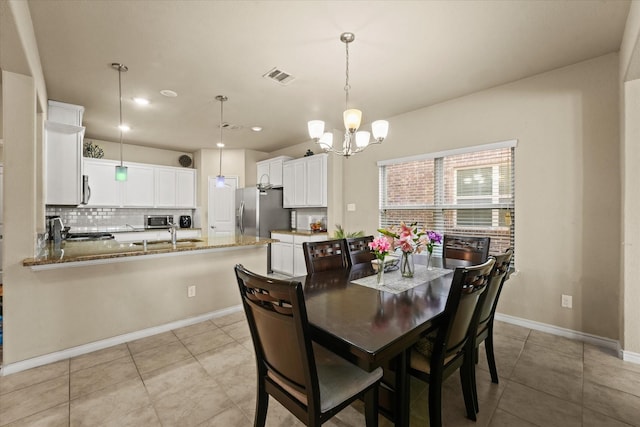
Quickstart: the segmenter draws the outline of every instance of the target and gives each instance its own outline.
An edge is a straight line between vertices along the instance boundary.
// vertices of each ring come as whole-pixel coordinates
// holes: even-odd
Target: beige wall
[[[640,272],[640,264],[638,260],[640,256],[640,193],[638,185],[640,181],[640,148],[637,143],[640,139],[640,87],[640,80],[635,80],[624,84],[625,102],[625,121],[623,143],[623,180],[625,184],[623,188],[623,217],[624,221],[623,244],[623,275],[624,283],[621,301],[621,306],[624,314],[622,318],[622,332],[621,337],[624,350],[640,354],[640,311],[637,306],[640,301],[640,288],[639,284]]]
[[[220,163],[219,150],[217,149],[203,149],[194,153],[194,164],[198,171],[197,183],[198,187],[197,214],[201,222],[201,228],[208,231],[208,182],[209,178],[215,178],[220,172]],[[224,149],[222,156],[222,175],[229,177],[233,176],[238,177],[238,188],[245,187],[245,150]]]
[[[620,88],[622,111],[620,115],[621,127],[624,131],[621,136],[621,173],[622,195],[622,219],[623,229],[621,234],[622,246],[622,270],[623,284],[620,297],[621,312],[620,316],[621,340],[622,347],[625,351],[640,354],[640,312],[637,308],[640,297],[640,288],[637,281],[640,276],[640,221],[640,194],[637,183],[640,182],[640,172],[637,167],[640,162],[640,150],[637,145],[640,138],[639,118],[640,114],[640,2],[633,2],[630,8],[620,52]]]
[[[160,149],[123,143],[123,157],[124,161],[143,163],[168,166],[181,167],[178,160],[181,155],[187,154],[193,158],[193,153],[182,152],[173,150]],[[104,152],[104,159],[120,160],[120,143],[89,138],[83,140],[88,143],[90,141],[102,148]]]
[[[502,313],[614,339],[619,339],[618,314],[620,239],[619,129],[618,120],[618,56],[612,54],[513,83],[391,118],[389,136],[382,146],[372,147],[344,162],[344,203],[356,203],[356,212],[343,212],[347,229],[365,228],[366,233],[374,233],[378,225],[378,172],[376,161],[514,139],[519,140],[516,152],[516,255],[518,273],[505,289],[499,309]],[[561,308],[561,294],[573,295],[573,309]]]
[[[9,364],[37,356],[192,317],[241,304],[232,267],[238,262],[252,270],[266,274],[266,245],[209,253],[191,253],[183,255],[110,264],[35,272],[25,267],[14,265],[5,293],[6,313],[4,363]],[[187,288],[196,284],[196,297],[187,299]]]

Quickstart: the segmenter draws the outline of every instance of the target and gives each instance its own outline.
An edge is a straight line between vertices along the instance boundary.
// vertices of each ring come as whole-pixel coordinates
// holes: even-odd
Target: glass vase
[[[376,277],[377,281],[377,285],[380,286],[384,284],[384,259],[378,259],[377,268],[377,273]]]
[[[410,278],[414,276],[415,268],[414,261],[414,257],[413,253],[409,252],[403,252],[401,257],[400,266],[400,270],[402,277]]]
[[[427,256],[427,270],[432,270],[435,268],[433,267],[432,252],[430,251],[428,251]]]

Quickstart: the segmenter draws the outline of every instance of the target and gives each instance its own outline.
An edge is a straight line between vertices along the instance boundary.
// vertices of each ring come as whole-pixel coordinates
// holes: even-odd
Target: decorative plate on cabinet
[[[186,155],[181,155],[179,158],[179,162],[181,166],[186,167],[190,167],[192,163],[192,160],[190,156]]]

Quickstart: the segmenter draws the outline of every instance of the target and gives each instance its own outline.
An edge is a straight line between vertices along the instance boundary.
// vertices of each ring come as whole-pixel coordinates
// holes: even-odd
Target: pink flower
[[[377,237],[373,241],[369,243],[369,247],[375,254],[377,259],[384,260],[385,255],[388,254],[391,249],[391,244],[386,237]]]

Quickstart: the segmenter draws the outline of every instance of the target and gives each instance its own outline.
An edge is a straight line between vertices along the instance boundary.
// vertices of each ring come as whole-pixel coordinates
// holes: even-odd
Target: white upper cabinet
[[[84,158],[84,171],[88,178],[88,182],[90,191],[90,195],[87,206],[96,206],[117,207],[121,206],[121,182],[115,181],[115,166],[120,163],[112,160],[92,159]]]
[[[314,207],[327,207],[327,155],[320,154],[312,156],[306,158],[306,178],[305,183],[306,187],[305,191],[306,195],[306,205]]]
[[[91,194],[87,206],[129,207],[190,208],[195,207],[195,170],[145,164],[126,162],[128,173],[127,181],[121,182],[115,181],[115,166],[119,165],[119,161],[84,158],[84,165],[85,175],[88,175]]]
[[[156,207],[170,207],[191,208],[195,208],[195,185],[196,171],[193,169],[183,169],[167,167],[157,167],[156,172],[155,187]]]
[[[176,198],[176,206],[183,208],[194,208],[196,204],[195,192],[196,184],[196,171],[193,169],[176,169],[176,185],[177,189]]]
[[[283,168],[284,162],[289,160],[292,158],[285,155],[258,162],[257,163],[257,184],[270,184],[274,187],[283,187]]]
[[[128,174],[127,181],[124,182],[123,196],[122,205],[129,207],[154,207],[155,199],[154,195],[155,191],[154,167],[150,166],[136,165],[128,165]]]
[[[157,207],[174,207],[176,203],[176,173],[174,168],[165,168],[157,167],[155,173],[155,198]]]
[[[327,154],[318,154],[316,155],[285,162],[283,168],[283,207],[288,208],[319,207],[327,207]]]
[[[79,205],[82,201],[82,148],[84,129],[81,125],[84,108],[80,106],[48,101],[48,119],[45,123],[44,140],[44,162],[45,166],[44,179],[46,188],[45,193],[45,204],[52,205]]]

